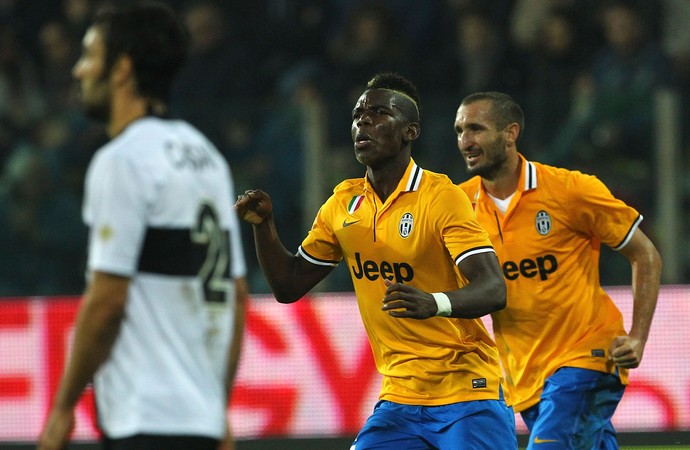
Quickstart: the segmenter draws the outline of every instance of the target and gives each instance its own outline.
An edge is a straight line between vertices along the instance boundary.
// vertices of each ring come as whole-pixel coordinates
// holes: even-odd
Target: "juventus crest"
[[[406,238],[410,235],[413,227],[413,217],[411,213],[407,212],[401,218],[398,226],[401,237]]]
[[[537,231],[541,235],[546,235],[550,232],[552,225],[551,218],[547,212],[541,209],[536,216],[535,223]]]

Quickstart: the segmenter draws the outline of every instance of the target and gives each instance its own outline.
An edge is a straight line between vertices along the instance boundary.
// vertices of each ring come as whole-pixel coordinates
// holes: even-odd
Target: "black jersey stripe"
[[[190,229],[177,229],[148,227],[138,262],[138,271],[146,273],[175,276],[197,276],[207,257],[208,246],[192,242]],[[225,230],[226,242],[229,242],[229,232]],[[227,266],[228,272],[225,276],[229,276],[229,263]]]
[[[423,169],[415,164],[407,185],[406,190],[409,191],[415,191],[418,189],[420,180],[421,180],[422,174]]]

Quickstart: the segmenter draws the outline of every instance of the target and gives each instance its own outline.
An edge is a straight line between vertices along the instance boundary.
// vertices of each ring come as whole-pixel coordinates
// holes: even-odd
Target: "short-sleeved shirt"
[[[88,260],[89,275],[95,271],[130,277],[130,283],[124,319],[110,356],[94,376],[99,423],[109,438],[121,438],[139,434],[182,434],[221,438],[225,433],[227,393],[224,386],[228,352],[233,332],[234,302],[234,279],[245,275],[246,269],[242,251],[238,218],[232,206],[234,195],[230,170],[222,156],[202,134],[186,122],[147,117],[133,123],[94,155],[86,175],[83,217],[90,230]]]
[[[599,262],[601,242],[616,250],[625,246],[643,218],[637,211],[614,197],[602,182],[593,176],[528,161],[519,154],[522,167],[517,189],[504,215],[496,206],[483,187],[479,176],[460,184],[472,201],[479,221],[489,234],[501,263],[508,291],[508,308],[492,314],[494,334],[500,353],[508,388],[508,398],[517,413],[537,403],[545,380],[560,367],[567,366],[614,373],[617,367],[608,360],[608,350],[612,340],[625,332],[621,313],[600,285]],[[619,370],[622,381],[627,384],[627,370]]]
[[[403,404],[420,405],[440,405],[471,400],[498,399],[501,374],[496,347],[481,320],[435,317],[424,320],[394,318],[381,310],[386,289],[383,279],[389,279],[416,287],[429,293],[456,290],[468,284],[456,264],[474,254],[494,251],[486,233],[476,221],[468,198],[447,176],[424,170],[411,161],[397,188],[385,202],[381,202],[366,178],[346,180],[336,187],[332,195],[321,208],[308,235],[297,250],[303,258],[315,264],[336,266],[343,259],[349,268],[363,322],[370,341],[377,369],[384,376],[380,399]]]

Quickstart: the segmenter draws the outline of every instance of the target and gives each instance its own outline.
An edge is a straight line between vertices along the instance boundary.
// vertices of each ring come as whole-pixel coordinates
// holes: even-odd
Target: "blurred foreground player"
[[[229,167],[214,146],[197,130],[184,121],[164,118],[165,104],[171,82],[185,58],[187,34],[171,11],[163,6],[148,4],[125,9],[102,10],[84,36],[82,54],[72,72],[80,84],[83,103],[88,116],[105,121],[111,141],[94,154],[85,180],[84,220],[90,228],[87,284],[76,323],[73,345],[55,399],[40,437],[39,450],[64,449],[75,422],[75,406],[87,384],[93,380],[104,447],[111,450],[204,449],[233,448],[227,420],[228,402],[239,356],[246,298],[245,267],[236,212],[232,209],[233,185]]]

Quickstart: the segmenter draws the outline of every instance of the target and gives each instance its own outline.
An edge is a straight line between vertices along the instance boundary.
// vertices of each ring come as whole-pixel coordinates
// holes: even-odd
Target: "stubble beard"
[[[508,159],[506,152],[502,151],[505,147],[503,140],[501,139],[493,143],[488,149],[484,149],[484,153],[486,160],[484,164],[480,164],[472,167],[468,165],[466,167],[467,171],[470,176],[479,176],[484,179],[492,181],[498,176]]]
[[[82,107],[85,114],[90,118],[99,122],[108,123],[111,117],[111,100],[110,102],[111,97],[106,77],[100,77],[92,87],[90,99],[86,99],[82,91]]]

